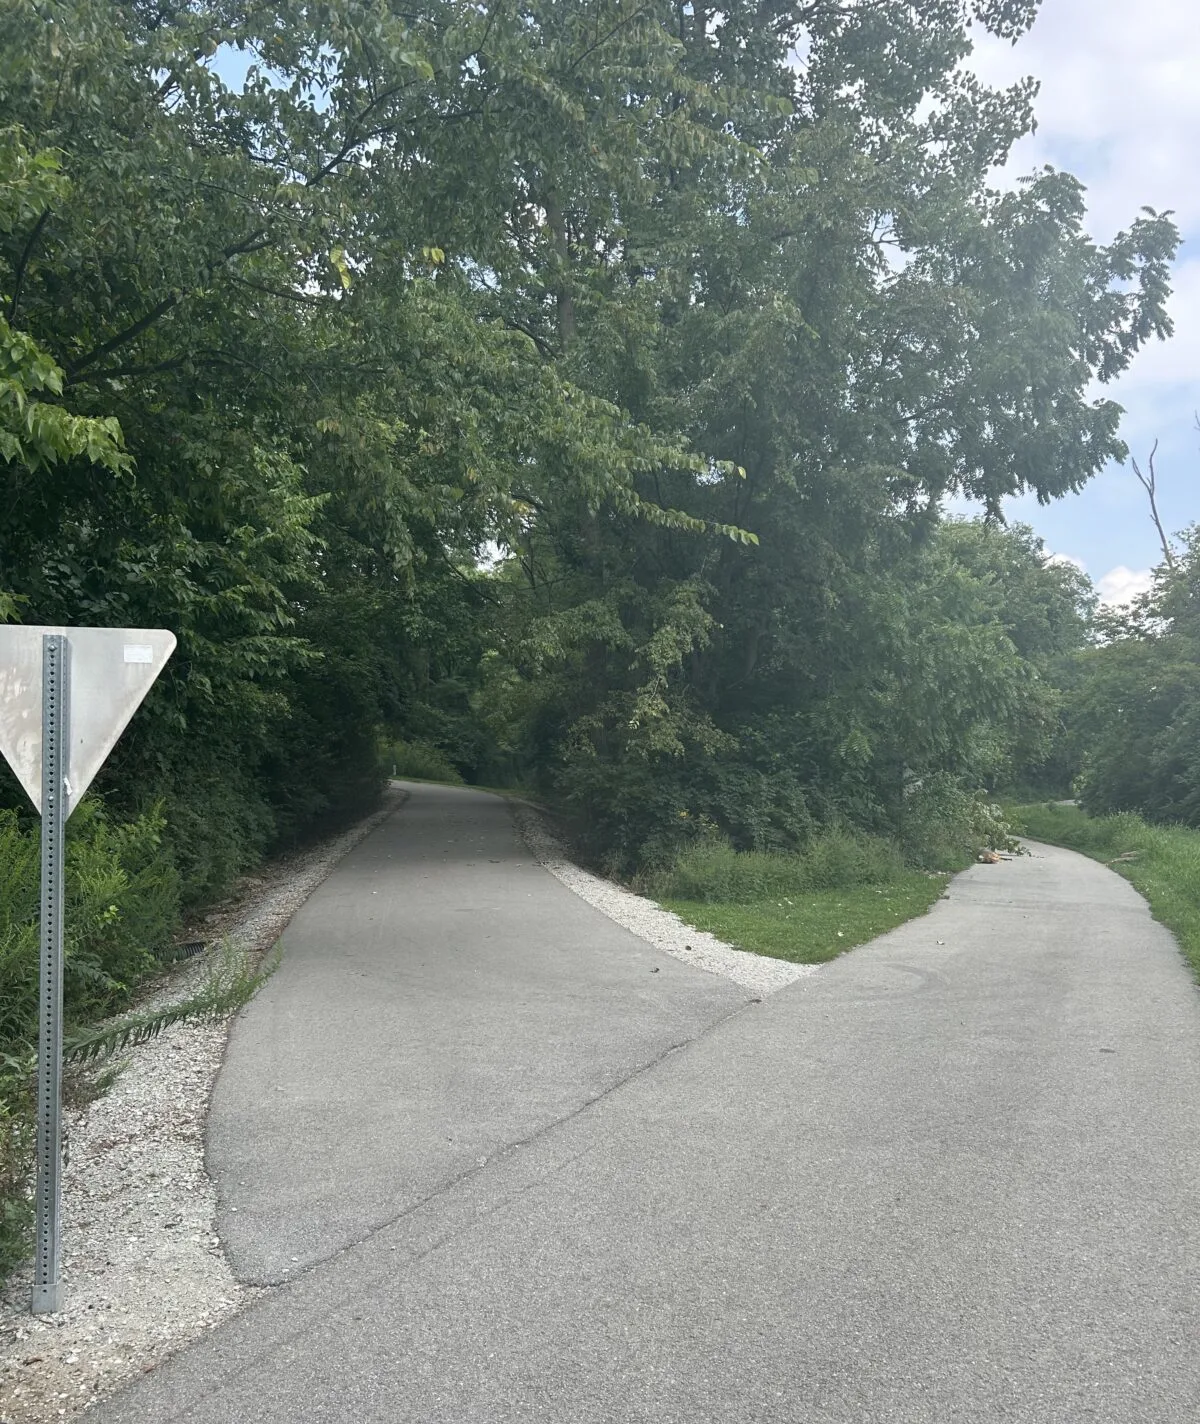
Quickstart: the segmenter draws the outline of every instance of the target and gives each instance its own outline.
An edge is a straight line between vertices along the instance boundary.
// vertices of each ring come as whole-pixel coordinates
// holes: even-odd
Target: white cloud
[[[1101,604],[1116,606],[1127,604],[1139,595],[1149,590],[1152,585],[1152,571],[1148,569],[1135,571],[1121,565],[1112,569],[1098,581],[1097,586]]]
[[[1087,186],[1088,228],[1101,244],[1137,217],[1143,205],[1173,211],[1185,239],[1200,240],[1200,26],[1193,0],[1045,0],[1031,32],[1012,45],[979,34],[970,64],[985,82],[1000,86],[1033,74],[1041,86],[1035,105],[1039,130],[1019,143],[998,182],[1009,184],[1046,162],[1075,173]],[[1169,529],[1180,528],[1198,519],[1200,498],[1193,476],[1200,439],[1193,430],[1194,412],[1200,408],[1200,256],[1186,241],[1172,278],[1173,293],[1167,306],[1176,330],[1170,341],[1149,343],[1116,382],[1090,391],[1090,398],[1113,398],[1126,409],[1121,435],[1143,462],[1154,440],[1162,438],[1160,500]],[[1070,509],[1078,533],[1069,536],[1095,569],[1114,564],[1124,551],[1127,563],[1110,568],[1108,602],[1121,601],[1130,579],[1146,578],[1127,567],[1151,559],[1151,532],[1140,489],[1128,470],[1108,469]],[[1022,510],[1020,514],[1056,543],[1062,540],[1061,511]]]
[[[1007,85],[1031,73],[1041,84],[1035,107],[1039,130],[1019,143],[999,181],[1012,181],[1046,163],[1073,171],[1087,185],[1088,221],[1093,236],[1103,243],[1134,220],[1144,206],[1173,211],[1183,232],[1200,232],[1200,83],[1200,32],[1194,0],[1138,0],[1136,20],[1131,18],[1129,0],[1045,0],[1033,29],[1013,46],[976,31],[976,49],[968,64],[990,85]],[[1178,333],[1168,345],[1156,343],[1141,355],[1121,384],[1122,392],[1170,383],[1194,382],[1200,373],[1200,259],[1189,258],[1186,250],[1176,271],[1171,309]]]
[[[985,35],[977,39],[971,67],[990,84],[1007,84],[1032,73],[1042,84],[1036,107],[1040,131],[1019,145],[1012,165],[1019,174],[1048,161],[1088,175],[1090,214],[1098,239],[1105,240],[1136,216],[1142,204],[1176,211],[1183,227],[1200,227],[1200,186],[1193,181],[1200,124],[1200,32],[1193,0],[1139,0],[1135,14],[1128,0],[1046,0],[1031,31],[1013,46]]]
[[[1046,566],[1064,566],[1073,567],[1086,574],[1088,570],[1083,560],[1068,554],[1055,553],[1048,556],[1045,560]]]
[[[1200,231],[1200,94],[1200,32],[1194,0],[1138,0],[1136,19],[1131,18],[1129,0],[1045,0],[1031,32],[1012,45],[978,33],[970,65],[988,84],[1007,85],[1031,73],[1042,85],[1035,106],[1039,130],[1018,144],[1000,180],[1010,182],[1046,163],[1071,170],[1087,184],[1088,224],[1096,240],[1104,242],[1135,219],[1144,205],[1173,212],[1184,233]],[[1144,347],[1123,378],[1091,395],[1112,397],[1128,408],[1127,437],[1140,444],[1179,420],[1179,411],[1200,406],[1200,258],[1191,258],[1186,247],[1174,273],[1169,309],[1176,328],[1173,340]]]

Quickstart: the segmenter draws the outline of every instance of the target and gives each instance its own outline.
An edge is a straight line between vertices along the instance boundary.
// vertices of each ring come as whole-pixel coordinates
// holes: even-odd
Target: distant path
[[[544,871],[520,842],[503,799],[463,789],[412,783],[409,803],[345,858],[298,913],[284,935],[285,957],[274,978],[236,1023],[215,1092],[209,1128],[208,1164],[221,1192],[220,1233],[238,1276],[252,1283],[275,1283],[337,1252],[511,1145],[543,1130],[749,1002],[752,993],[664,956],[596,912]]]
[[[294,923],[284,970],[240,1024],[217,1097],[212,1145],[235,1262],[261,1280],[288,1273],[290,1254],[321,1261],[96,1412],[100,1422],[582,1424],[1174,1424],[1197,1417],[1200,1398],[1200,1002],[1173,943],[1125,881],[1091,861],[1057,849],[965,873],[932,912],[750,1008],[733,988],[641,947],[528,863],[507,836],[499,806],[466,793],[424,793],[349,859]],[[372,1235],[329,1260],[330,1251],[371,1226]]]

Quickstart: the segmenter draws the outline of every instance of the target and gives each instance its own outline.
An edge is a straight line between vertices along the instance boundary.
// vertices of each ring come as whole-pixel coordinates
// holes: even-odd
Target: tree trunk
[[[571,284],[570,253],[565,221],[556,191],[551,187],[545,194],[544,205],[555,254],[555,267],[552,284],[556,299],[559,341],[563,353],[568,351],[576,336],[576,319]]]

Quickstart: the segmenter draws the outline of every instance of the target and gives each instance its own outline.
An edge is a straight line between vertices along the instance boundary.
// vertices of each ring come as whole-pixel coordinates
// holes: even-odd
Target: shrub
[[[652,872],[672,865],[677,855],[693,844],[719,836],[741,851],[792,852],[802,847],[817,830],[817,818],[799,776],[786,768],[767,770],[713,758],[694,748],[688,757],[625,758],[573,755],[543,792],[561,806],[571,825],[576,845],[585,860],[616,876]]]
[[[929,870],[957,870],[972,862],[982,848],[1008,849],[1013,847],[1011,833],[1000,807],[990,801],[980,792],[967,791],[955,778],[945,774],[936,774],[907,789],[898,819],[897,832],[906,859],[914,867]]]
[[[121,1007],[156,962],[153,951],[168,941],[178,919],[179,879],[163,841],[161,813],[155,811],[123,826],[111,823],[99,801],[85,800],[68,824],[66,864],[64,1001],[66,1019],[76,1021]],[[22,823],[16,812],[0,809],[0,1053],[21,1053],[34,1039],[37,1024],[38,920],[40,889],[40,841],[37,823]]]
[[[816,890],[845,888],[868,884],[887,883],[896,879],[904,870],[904,860],[899,846],[893,841],[880,836],[857,833],[835,828],[825,831],[815,838],[802,854],[808,877],[808,888]]]
[[[651,877],[650,888],[658,898],[707,902],[746,903],[787,895],[864,885],[893,883],[904,871],[904,860],[898,845],[884,838],[833,828],[816,835],[802,852],[791,854],[760,851],[738,852],[726,843],[699,844],[681,851],[670,868]]]
[[[458,785],[463,784],[463,778],[444,752],[429,742],[397,740],[391,744],[388,760],[392,775],[399,777],[442,782]]]
[[[227,893],[239,875],[258,862],[276,838],[276,819],[257,781],[233,768],[226,770],[202,766],[188,769],[163,790],[168,810],[166,839],[174,866],[180,878],[181,902],[188,905],[210,902]]]

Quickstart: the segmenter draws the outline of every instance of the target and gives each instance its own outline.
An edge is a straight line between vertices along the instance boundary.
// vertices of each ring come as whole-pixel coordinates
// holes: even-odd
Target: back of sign
[[[49,627],[0,625],[0,750],[40,814],[41,809],[42,697],[42,641],[45,634],[65,634],[70,641],[71,697],[67,816],[74,810],[177,645],[174,634],[164,630]]]

